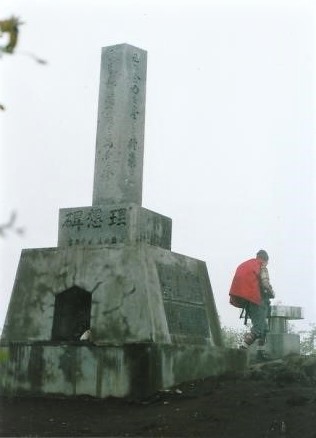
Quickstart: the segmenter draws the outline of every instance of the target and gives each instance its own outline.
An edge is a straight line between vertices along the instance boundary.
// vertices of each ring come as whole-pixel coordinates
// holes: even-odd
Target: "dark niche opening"
[[[91,295],[92,294],[76,286],[73,287],[56,295],[55,299],[54,314],[52,332],[52,340],[69,341],[79,340],[81,335],[90,327]]]

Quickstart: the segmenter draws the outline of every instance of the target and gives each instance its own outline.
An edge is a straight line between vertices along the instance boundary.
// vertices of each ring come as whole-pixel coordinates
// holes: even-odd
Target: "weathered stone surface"
[[[288,320],[292,320],[303,319],[303,311],[301,307],[294,306],[276,305],[272,305],[271,308],[271,318],[280,317],[285,318]]]
[[[60,209],[59,221],[58,246],[74,246],[78,245],[85,246],[124,243],[128,244],[138,242],[144,242],[171,250],[171,232],[172,222],[170,218],[151,211],[135,204],[117,204],[110,206],[99,206],[64,209]]]
[[[190,380],[219,375],[232,371],[241,371],[245,368],[246,356],[244,352],[216,347],[191,345],[138,344],[118,346],[98,346],[91,344],[82,345],[76,344],[24,343],[11,343],[0,347],[1,358],[0,365],[0,384],[3,395],[65,395],[69,396],[86,395],[98,397],[106,397],[110,396],[136,398],[148,396],[159,390]]]
[[[2,341],[48,341],[53,339],[70,340],[78,339],[87,328],[91,328],[94,341],[98,343],[110,343],[117,344],[141,342],[184,343],[204,343],[212,345],[221,345],[220,328],[215,303],[212,299],[212,293],[205,263],[155,246],[139,243],[135,245],[118,245],[23,250],[21,257],[16,281],[3,331]],[[59,332],[53,329],[60,306],[55,305],[58,297],[66,292],[70,293],[69,298],[65,297],[62,319],[66,321]],[[83,315],[88,301],[81,298],[78,305],[77,293],[91,295],[91,308],[88,312],[88,317]],[[162,288],[168,283],[170,294],[165,296]]]
[[[102,48],[98,113],[94,183],[93,196],[93,205],[106,205],[132,202],[141,205],[142,195],[143,160],[144,138],[146,69],[147,65],[147,54],[144,50],[125,44]]]
[[[300,336],[296,334],[283,333],[279,334],[273,333],[267,333],[267,340],[266,349],[270,357],[275,359],[287,356],[289,354],[300,354]]]

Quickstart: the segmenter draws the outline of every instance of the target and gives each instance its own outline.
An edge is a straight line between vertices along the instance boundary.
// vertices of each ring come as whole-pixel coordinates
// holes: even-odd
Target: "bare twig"
[[[4,238],[6,237],[6,232],[9,231],[13,232],[17,234],[22,235],[24,234],[24,229],[21,227],[15,227],[15,223],[16,221],[17,215],[15,211],[14,210],[11,214],[9,221],[7,223],[0,225],[0,236]]]

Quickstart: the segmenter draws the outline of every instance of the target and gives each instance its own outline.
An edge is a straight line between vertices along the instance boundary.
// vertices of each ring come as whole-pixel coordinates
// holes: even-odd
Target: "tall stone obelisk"
[[[93,200],[93,205],[105,205],[123,203],[129,203],[142,204],[142,185],[145,117],[146,68],[147,56],[145,51],[125,44],[104,48],[102,52],[98,112]]]
[[[240,352],[234,353],[223,348],[219,320],[205,262],[171,251],[171,219],[142,207],[142,185],[146,67],[146,53],[142,50],[125,44],[105,48],[102,52],[93,198],[92,206],[61,209],[59,216],[58,244],[57,248],[27,249],[22,252],[0,345],[1,358],[0,367],[0,389],[4,394],[44,395],[57,394],[72,395],[87,394],[99,397],[140,397],[179,383],[243,367],[244,361]],[[88,329],[92,331],[92,341],[80,342],[81,335]]]
[[[58,244],[60,246],[130,243],[138,240],[171,249],[171,219],[141,207],[142,203],[142,189],[144,142],[147,55],[145,51],[136,47],[126,44],[107,47],[102,49],[99,93],[94,182],[92,207],[84,207],[77,209],[60,209]]]

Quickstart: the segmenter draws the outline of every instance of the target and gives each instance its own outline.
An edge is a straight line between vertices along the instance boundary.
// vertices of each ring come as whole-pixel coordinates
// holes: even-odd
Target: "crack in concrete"
[[[74,267],[73,280],[72,279],[73,285],[76,285],[77,269],[77,266],[75,265]]]
[[[98,281],[100,282],[96,283],[95,287],[91,290],[91,294],[92,293],[102,284],[102,281]]]
[[[129,296],[136,292],[136,288],[134,285],[133,288],[129,291],[125,293],[122,295],[120,303],[116,306],[111,309],[108,310],[101,313],[105,316],[118,310],[122,305],[125,299]]]

